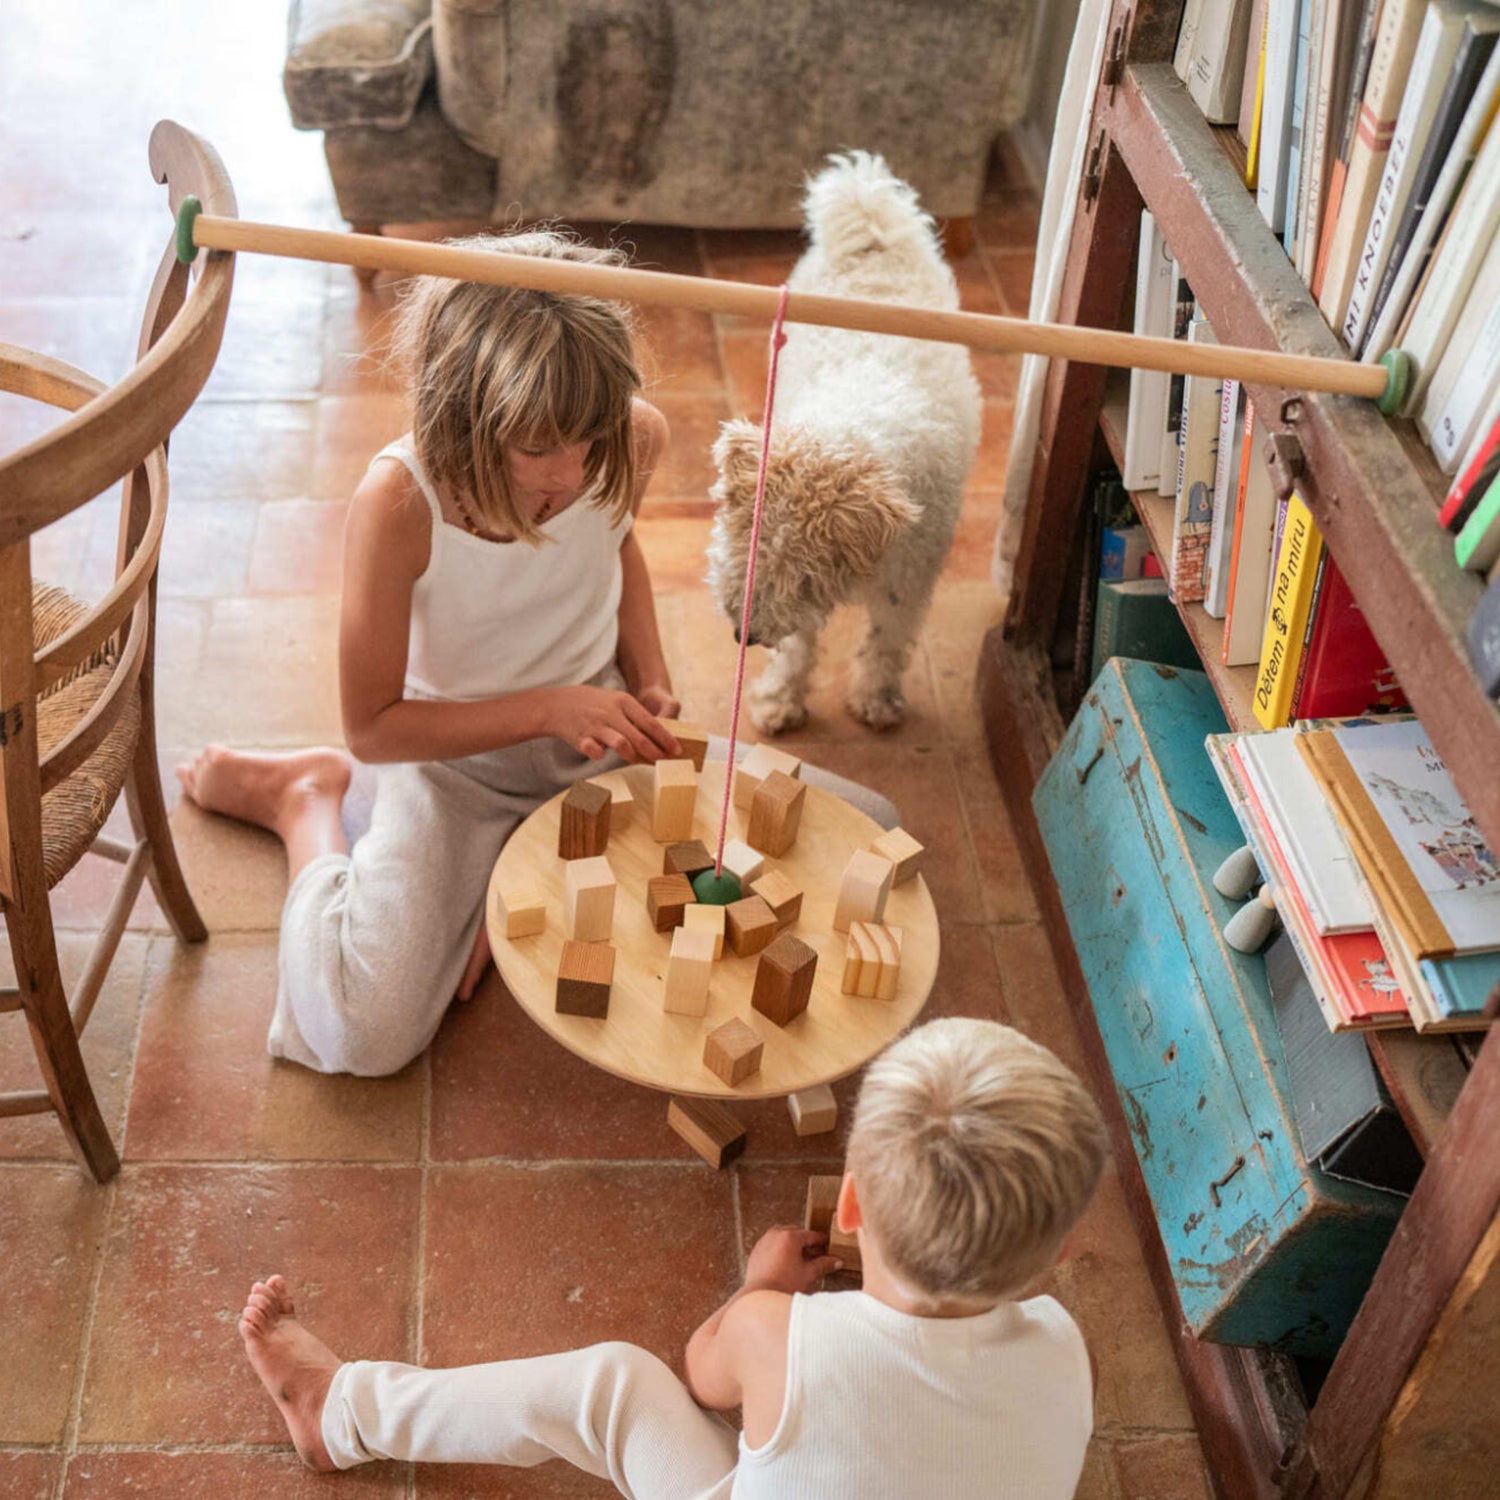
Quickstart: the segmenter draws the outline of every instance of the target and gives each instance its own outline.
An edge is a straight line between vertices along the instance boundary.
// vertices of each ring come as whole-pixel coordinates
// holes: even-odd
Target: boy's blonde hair
[[[1104,1163],[1108,1140],[1098,1109],[1079,1079],[1049,1051],[1003,1024],[972,1019],[944,1019],[924,1025],[896,1043],[870,1065],[858,1097],[847,1155],[865,1224],[890,1270],[913,1291],[937,1299],[991,1301],[1016,1295],[1053,1263],[1069,1230],[1089,1203]]]
[[[413,438],[417,457],[433,482],[455,489],[485,527],[537,545],[546,535],[515,504],[503,458],[508,447],[543,450],[588,440],[583,503],[594,504],[619,521],[628,513],[636,481],[631,402],[641,386],[625,315],[620,305],[600,299],[422,276],[403,295],[392,348],[413,381]],[[505,236],[481,235],[447,242],[464,249],[611,264],[623,262],[622,252],[588,246],[555,231],[544,230]]]

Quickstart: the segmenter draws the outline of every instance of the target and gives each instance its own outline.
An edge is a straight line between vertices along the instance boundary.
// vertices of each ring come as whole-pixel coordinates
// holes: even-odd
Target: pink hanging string
[[[789,297],[789,286],[780,286],[778,303],[770,334],[769,362],[756,489],[748,551],[745,586],[728,742],[725,777],[715,862],[715,877],[722,875],[727,821],[732,792],[738,724],[740,713],[756,564],[766,485],[769,447],[780,351],[787,339],[783,328]]]

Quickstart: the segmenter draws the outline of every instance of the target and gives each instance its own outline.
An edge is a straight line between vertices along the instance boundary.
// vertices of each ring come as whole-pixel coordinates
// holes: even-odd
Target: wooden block
[[[808,1008],[817,965],[817,954],[814,949],[789,933],[782,933],[761,955],[757,968],[752,993],[752,1007],[780,1026],[785,1026]]]
[[[772,771],[780,771],[793,778],[800,778],[801,762],[798,758],[768,745],[758,743],[750,748],[735,770],[733,801],[736,807],[746,810],[750,808],[755,790]]]
[[[702,771],[707,750],[709,737],[706,731],[699,725],[689,722],[671,719],[661,719],[661,723],[678,741],[681,748],[682,756],[691,760],[696,772]]]
[[[681,874],[690,880],[703,870],[712,868],[715,862],[714,857],[699,838],[669,844],[664,852],[662,874]]]
[[[917,873],[925,847],[900,827],[882,833],[870,846],[871,852],[892,862],[894,866],[893,885],[898,886],[910,879]]]
[[[556,990],[556,1009],[558,1013],[601,1019],[607,1017],[615,959],[615,949],[608,942],[584,942],[569,939],[565,941],[559,962]]]
[[[764,1044],[752,1027],[739,1017],[735,1017],[710,1032],[706,1040],[703,1058],[705,1065],[729,1086],[734,1086],[760,1068]]]
[[[849,929],[841,987],[843,993],[866,998],[894,999],[900,971],[902,938],[901,928],[853,921]]]
[[[612,869],[604,855],[572,860],[567,865],[565,877],[565,936],[586,943],[607,941],[611,936],[616,883]]]
[[[629,787],[622,781],[617,781],[609,786],[611,798],[609,817],[609,828],[611,835],[618,834],[628,827],[634,816],[635,810],[635,799]]]
[[[659,932],[678,927],[682,924],[686,907],[696,902],[690,881],[683,875],[673,874],[648,878],[647,884],[647,910],[654,927]]]
[[[842,1182],[841,1175],[815,1175],[808,1178],[804,1217],[804,1228],[827,1235],[831,1233]]]
[[[759,896],[776,914],[776,924],[780,927],[790,927],[802,913],[802,887],[795,884],[778,870],[768,870],[750,886],[751,895]]]
[[[851,922],[879,923],[882,919],[894,872],[894,866],[890,860],[862,849],[851,856],[843,875],[832,924],[836,931],[848,931]]]
[[[701,930],[711,932],[714,937],[714,960],[722,959],[725,930],[725,906],[696,903],[685,906],[682,926],[689,930]]]
[[[739,879],[742,892],[763,874],[765,866],[765,857],[740,838],[726,841],[723,854],[723,867]]]
[[[714,934],[704,931],[678,928],[673,933],[665,983],[664,1008],[668,1013],[697,1016],[706,1014],[714,955]]]
[[[742,1153],[746,1142],[746,1130],[727,1108],[711,1100],[678,1096],[671,1099],[668,1111],[668,1125],[714,1168],[723,1168]]]
[[[534,889],[499,889],[497,902],[504,925],[505,936],[511,940],[544,932],[546,925],[546,906]]]
[[[827,1253],[842,1260],[845,1272],[862,1273],[862,1266],[859,1243],[856,1232],[846,1232],[839,1227],[835,1216],[830,1230]]]
[[[563,799],[559,829],[558,855],[561,859],[573,860],[604,855],[610,834],[612,794],[608,787],[593,781],[581,781],[572,786]]]
[[[776,936],[778,927],[774,913],[762,899],[752,895],[725,907],[727,940],[736,955],[740,957],[751,956],[766,948]]]
[[[753,795],[746,841],[753,847],[777,858],[785,854],[795,841],[805,800],[806,785],[778,770],[770,773],[761,783]]]
[[[788,1096],[788,1106],[796,1134],[800,1136],[828,1133],[836,1128],[838,1111],[836,1100],[828,1084],[820,1084]]]
[[[661,844],[690,840],[697,792],[697,775],[690,760],[658,760],[654,766],[652,829],[653,838]]]
[[[876,925],[873,930],[879,951],[880,967],[875,998],[887,1001],[894,1000],[899,981],[902,955],[902,928],[888,925]]]

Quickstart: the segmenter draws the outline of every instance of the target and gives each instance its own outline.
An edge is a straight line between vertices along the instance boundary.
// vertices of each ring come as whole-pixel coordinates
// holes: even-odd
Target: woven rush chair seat
[[[142,720],[139,686],[134,686],[115,724],[91,756],[76,770],[42,798],[41,813],[44,870],[48,890],[55,886],[88,850],[111,812],[130,770]],[[58,682],[37,702],[39,755],[43,760],[86,717],[110,683],[117,654],[113,642]],[[40,650],[73,628],[89,608],[60,588],[34,580],[32,588],[33,626],[36,649]]]

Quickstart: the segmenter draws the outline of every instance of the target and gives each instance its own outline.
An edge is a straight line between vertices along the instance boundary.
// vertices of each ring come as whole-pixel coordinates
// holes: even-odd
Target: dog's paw
[[[807,719],[807,711],[803,704],[763,695],[757,695],[752,690],[748,706],[751,719],[758,731],[763,734],[774,735],[793,731],[802,727]]]
[[[857,691],[851,694],[846,704],[851,715],[871,729],[880,730],[894,729],[904,722],[906,715],[906,700],[899,686],[887,685],[882,687]]]

